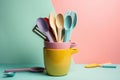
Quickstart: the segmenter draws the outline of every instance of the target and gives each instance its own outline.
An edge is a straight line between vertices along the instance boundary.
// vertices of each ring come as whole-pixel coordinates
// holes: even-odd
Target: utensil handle
[[[46,39],[46,36],[42,34],[42,31],[41,33],[37,27],[36,25],[32,30],[33,32],[39,36],[44,39]]]
[[[53,32],[55,36],[56,41],[58,42],[58,38],[56,29],[53,29]]]
[[[24,68],[20,69],[10,69],[3,71],[6,72],[16,72],[29,71],[31,69],[29,68]]]
[[[54,42],[53,38],[52,37],[49,32],[46,32],[46,35],[49,41],[50,42]]]
[[[61,32],[62,34],[62,30],[60,28],[58,31],[58,42],[61,42],[62,38],[62,36],[60,35],[62,35]]]
[[[69,42],[71,34],[71,31],[70,30],[66,30],[65,33],[64,42]]]

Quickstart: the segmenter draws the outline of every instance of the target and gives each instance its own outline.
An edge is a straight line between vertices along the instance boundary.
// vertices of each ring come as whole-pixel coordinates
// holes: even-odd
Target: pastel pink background
[[[72,35],[72,39],[70,40],[77,42],[78,44],[79,53],[73,56],[75,60],[76,63],[100,63],[109,62],[116,63],[120,63],[120,0],[52,0],[52,2],[56,12],[62,13],[64,14],[66,10],[72,10],[76,11],[78,17],[78,21],[76,27],[73,32]]]

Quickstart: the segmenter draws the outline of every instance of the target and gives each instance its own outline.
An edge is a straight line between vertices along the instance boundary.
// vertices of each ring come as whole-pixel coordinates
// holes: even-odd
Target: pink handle
[[[19,72],[26,71],[30,71],[32,69],[30,68],[23,68],[21,69],[10,69],[3,71],[6,72]]]

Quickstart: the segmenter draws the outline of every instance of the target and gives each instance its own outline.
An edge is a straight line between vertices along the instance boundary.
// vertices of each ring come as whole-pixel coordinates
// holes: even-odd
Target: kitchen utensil
[[[41,32],[44,33],[45,33],[45,34],[50,42],[54,42],[54,41],[51,36],[49,30],[49,26],[45,21],[43,18],[38,18],[37,21],[37,25]]]
[[[103,65],[100,67],[105,68],[116,68],[118,66],[114,65]]]
[[[71,26],[68,28],[67,29],[66,31],[65,29],[65,35],[66,35],[64,39],[65,42],[68,42],[70,40],[71,34],[77,22],[77,16],[75,12],[73,11],[69,11],[67,12],[66,12],[65,16],[65,20],[68,20],[66,18],[68,17],[66,16],[71,16],[72,22],[71,21]],[[67,27],[67,22],[66,23],[64,26]],[[67,30],[67,34],[66,33]]]
[[[46,34],[43,34],[38,28],[36,24],[35,26],[32,30],[33,32],[45,40],[48,38],[44,35]]]
[[[62,40],[64,43],[65,31],[65,27],[62,31]],[[64,16],[67,14],[67,15],[70,14],[70,11],[67,11]]]
[[[60,14],[57,14],[56,18],[56,22],[58,34],[58,41],[61,42],[62,41],[62,37],[61,34],[62,36],[62,31],[64,27],[64,20],[63,15],[59,13]]]
[[[64,38],[64,42],[69,42],[69,38],[71,33],[70,32],[72,31],[70,31],[72,20],[71,16],[67,15],[65,17],[64,24],[65,34]]]
[[[16,72],[6,72],[8,73],[4,73],[5,77],[14,77],[15,73]]]
[[[96,63],[92,64],[89,64],[85,65],[85,68],[93,68],[100,67],[100,64],[94,64]]]
[[[49,23],[49,19],[46,17],[44,18],[43,18],[48,24],[49,26],[50,24]]]
[[[77,22],[77,16],[75,12],[73,11],[72,10],[70,14],[72,18],[72,25],[71,23],[72,28],[72,30],[75,26]]]
[[[50,22],[48,18],[45,17],[44,19],[49,26],[49,31],[51,36],[54,41],[55,43],[56,41],[55,34],[54,33],[51,26],[50,27]]]
[[[8,69],[4,71],[5,73],[12,72],[23,72],[27,71],[36,72],[43,72],[44,70],[44,68],[40,67],[34,67],[30,68],[25,68],[13,69]]]
[[[49,17],[50,27],[51,27],[53,32],[55,36],[56,41],[58,42],[58,39],[56,27],[56,20],[53,13],[50,13]]]

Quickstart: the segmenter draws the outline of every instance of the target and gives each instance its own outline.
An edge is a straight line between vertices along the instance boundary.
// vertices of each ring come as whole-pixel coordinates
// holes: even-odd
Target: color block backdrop
[[[78,47],[80,51],[78,54],[74,55],[74,60],[75,58],[76,63],[100,63],[109,62],[116,63],[120,63],[120,0],[52,0],[54,7],[57,13],[59,12],[64,13],[65,13],[66,10],[72,10],[76,11],[78,16],[78,21],[75,30],[73,31],[72,40],[78,43]]]
[[[0,63],[7,63],[24,64],[34,64],[32,63],[43,65],[43,40],[31,31],[36,23],[36,19],[39,17],[44,17],[48,16],[50,11],[53,11],[54,13],[54,10],[50,0],[0,0]]]
[[[116,63],[120,63],[120,11],[120,1],[118,0],[0,0],[0,63],[14,63],[18,64],[22,63],[22,64],[26,63],[31,64],[31,63],[44,65],[43,64],[43,50],[42,52],[43,44],[43,40],[36,35],[32,32],[32,28],[34,27],[36,19],[39,17],[43,17],[48,16],[51,11],[54,12],[54,8],[57,13],[59,12],[64,14],[66,10],[75,10],[78,16],[78,21],[76,27],[73,32],[71,40],[77,42],[78,44],[79,53],[73,56],[76,63],[96,63],[94,62],[100,63],[109,62]]]

